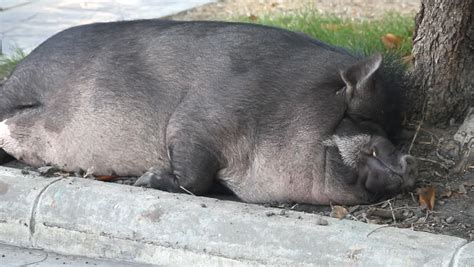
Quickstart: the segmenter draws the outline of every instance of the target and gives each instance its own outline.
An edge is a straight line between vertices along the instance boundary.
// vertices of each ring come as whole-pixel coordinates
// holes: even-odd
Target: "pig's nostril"
[[[410,174],[414,172],[415,171],[416,173],[416,161],[415,157],[408,155],[404,155],[401,159],[401,164],[403,168],[403,172],[407,174]]]
[[[407,169],[417,168],[416,167],[416,161],[415,157],[408,155],[404,155],[406,156],[401,156],[403,157],[399,160],[402,162],[400,162],[403,167],[403,169],[406,173]]]
[[[414,157],[410,155],[406,155],[404,156],[403,157],[403,158],[409,165],[416,164],[416,160],[415,157]]]

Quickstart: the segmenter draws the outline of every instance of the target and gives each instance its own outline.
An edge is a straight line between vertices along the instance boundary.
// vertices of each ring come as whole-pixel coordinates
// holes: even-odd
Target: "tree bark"
[[[439,124],[446,123],[452,118],[458,120],[463,118],[469,106],[473,106],[474,92],[474,0],[422,0],[420,10],[415,19],[416,25],[413,41],[413,52],[414,62],[412,75],[413,89],[409,95],[412,116],[432,124]]]

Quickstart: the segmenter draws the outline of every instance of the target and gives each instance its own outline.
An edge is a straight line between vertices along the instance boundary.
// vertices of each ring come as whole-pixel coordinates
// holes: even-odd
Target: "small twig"
[[[36,264],[43,262],[48,258],[49,254],[47,252],[43,259],[33,262],[25,264],[24,266],[26,266]]]
[[[412,140],[409,147],[408,152],[408,154],[411,154],[411,151],[415,141],[421,128],[422,120],[418,125]]]
[[[424,128],[420,128],[420,131],[428,133],[433,140],[433,137],[437,140],[441,139],[433,132]]]
[[[393,220],[395,224],[397,223],[393,209],[392,205],[390,201],[391,200],[386,201],[388,202],[391,212]]]
[[[464,170],[466,165],[467,165],[469,158],[470,158],[471,150],[468,150],[464,152],[463,151],[461,159],[456,163],[452,170],[450,174],[453,174],[460,173]]]
[[[295,204],[289,208],[291,209],[289,210],[292,210],[299,205],[298,204],[297,202],[296,204]]]
[[[451,174],[461,173],[465,168],[469,168],[472,166],[466,166],[471,157],[472,148],[474,145],[474,137],[468,141],[467,145],[463,145],[460,150],[461,158],[455,165],[452,170]]]
[[[434,160],[422,157],[414,157],[418,160],[429,162],[436,164],[437,164],[442,167],[448,171],[449,171],[449,167],[448,167],[442,163]]]
[[[93,178],[94,168],[95,167],[90,167],[92,168],[88,168],[83,176],[83,178],[86,178],[92,176]]]
[[[422,128],[420,128],[420,132],[425,132],[429,134],[430,140],[431,141],[418,141],[418,144],[428,145],[432,145],[434,143],[435,137],[437,141],[438,139],[439,141],[439,138],[429,131],[426,130]]]
[[[430,212],[428,209],[426,212],[426,216],[423,218],[423,222],[424,224],[427,220],[430,214]]]
[[[433,142],[432,141],[428,142],[423,141],[419,141],[418,144],[425,145],[431,145]]]
[[[179,186],[182,190],[189,194],[193,196],[195,196],[195,194],[193,194],[193,193],[182,186]]]
[[[368,236],[375,232],[379,230],[380,229],[388,227],[390,227],[390,225],[382,225],[382,226],[375,229],[370,232],[366,235],[366,237],[370,237]]]
[[[367,207],[372,207],[380,205],[388,201],[393,200],[396,198],[394,197],[387,200],[384,200],[380,202],[368,205],[363,205]]]
[[[454,161],[447,159],[439,153],[440,146],[441,142],[443,142],[445,140],[443,136],[442,138],[439,138],[436,146],[435,153],[435,154],[439,160],[443,161],[446,165],[453,165],[454,163]]]
[[[350,218],[356,221],[359,221],[359,219],[351,214],[350,212],[349,214]]]
[[[417,202],[416,200],[413,193],[411,191],[410,194],[412,198],[413,202],[418,204],[418,200]]]
[[[437,148],[435,152],[437,157],[438,157],[438,159],[442,160],[445,164],[450,165],[454,165],[455,163],[454,161],[446,158],[439,153],[439,148]]]
[[[404,206],[402,207],[394,208],[393,211],[404,210],[415,210],[419,209],[419,206],[411,206],[413,207],[408,206]]]
[[[395,224],[396,223],[396,219],[401,220],[405,219],[402,209],[400,209],[395,212],[395,210],[391,210],[379,208],[371,208],[366,211],[366,215],[371,217],[374,216],[386,219],[394,219]]]

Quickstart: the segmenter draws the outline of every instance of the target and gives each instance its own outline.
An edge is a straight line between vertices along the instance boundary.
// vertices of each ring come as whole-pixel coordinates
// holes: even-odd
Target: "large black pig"
[[[300,34],[276,28],[247,24],[215,22],[182,22],[155,20],[135,21],[93,24],[71,28],[53,36],[37,48],[19,64],[0,91],[0,145],[8,154],[33,166],[53,164],[67,171],[88,170],[97,175],[141,176],[137,184],[175,192],[184,191],[204,195],[215,181],[222,183],[245,202],[298,202],[318,204],[338,203],[345,204],[365,203],[397,193],[413,185],[413,159],[397,151],[387,137],[396,131],[400,120],[401,90],[381,69],[382,57],[378,55],[363,59]]]

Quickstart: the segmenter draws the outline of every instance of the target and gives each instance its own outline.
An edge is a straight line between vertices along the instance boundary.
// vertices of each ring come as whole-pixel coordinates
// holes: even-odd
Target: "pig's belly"
[[[330,200],[325,191],[325,171],[324,160],[327,153],[321,153],[317,156],[314,156],[308,161],[309,155],[301,153],[299,154],[292,153],[292,147],[282,148],[276,148],[272,146],[268,147],[258,147],[253,153],[253,160],[247,165],[241,163],[236,165],[237,160],[232,160],[232,165],[219,171],[217,175],[217,179],[232,191],[242,200],[246,202],[257,203],[268,203],[272,202],[287,203],[292,202],[314,204],[329,204]]]
[[[0,147],[17,159],[29,165],[37,167],[47,165],[54,165],[66,171],[85,170],[97,175],[140,176],[152,166],[168,167],[168,162],[159,125],[155,124],[156,129],[146,121],[136,121],[132,124],[133,117],[126,118],[127,114],[117,114],[110,118],[106,114],[98,115],[78,114],[71,120],[65,123],[62,129],[48,129],[48,124],[41,114],[33,112],[31,114],[25,113],[6,119],[0,123]]]

